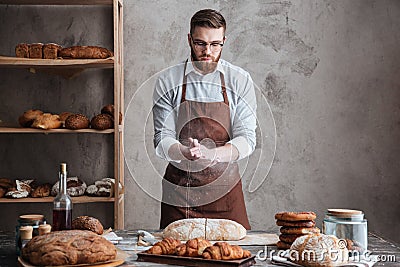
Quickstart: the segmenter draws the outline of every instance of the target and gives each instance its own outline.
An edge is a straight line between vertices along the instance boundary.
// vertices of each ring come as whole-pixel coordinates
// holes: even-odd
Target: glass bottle
[[[66,183],[67,176],[66,163],[61,163],[60,167],[59,178],[59,191],[53,202],[53,225],[52,227],[54,231],[69,230],[71,229],[72,219],[72,201],[70,197],[67,193],[67,181]]]

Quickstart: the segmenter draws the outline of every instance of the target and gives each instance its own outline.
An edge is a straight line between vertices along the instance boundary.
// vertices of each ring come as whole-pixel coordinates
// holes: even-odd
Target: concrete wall
[[[152,133],[150,109],[152,76],[163,69],[181,62],[188,54],[187,35],[191,15],[201,8],[214,8],[223,12],[228,24],[228,41],[224,47],[223,58],[249,71],[258,87],[258,94],[266,97],[271,108],[276,125],[276,153],[269,174],[268,169],[271,152],[268,145],[272,136],[258,133],[258,144],[256,152],[250,159],[243,179],[250,221],[253,228],[277,232],[273,213],[284,210],[314,210],[318,215],[319,228],[326,209],[335,207],[359,209],[364,211],[369,221],[369,229],[399,242],[400,196],[398,188],[400,184],[399,145],[400,123],[400,1],[367,1],[363,0],[327,1],[171,1],[125,1],[124,43],[125,47],[125,94],[127,113],[125,154],[131,174],[127,171],[126,228],[158,228],[159,215],[160,177],[164,171],[165,163],[155,157],[151,144]],[[263,168],[262,176],[268,174],[264,182],[255,192],[248,192],[252,173],[258,168]],[[260,96],[258,117],[267,119],[270,115],[264,99]],[[261,149],[266,156],[257,167]]]
[[[158,228],[160,184],[166,163],[155,157],[152,145],[151,100],[153,76],[163,69],[181,62],[189,54],[186,36],[191,15],[201,8],[214,8],[223,12],[228,24],[228,41],[224,47],[223,58],[249,71],[257,87],[259,124],[257,150],[242,167],[245,196],[252,228],[274,232],[278,230],[273,219],[275,212],[285,210],[314,210],[317,214],[319,228],[326,209],[335,207],[359,209],[364,211],[369,221],[369,229],[400,243],[400,230],[397,226],[400,219],[399,176],[400,92],[400,2],[395,0],[290,1],[140,1],[124,0],[124,39],[126,123],[125,139],[126,173],[126,193],[125,228]],[[66,83],[62,78],[39,74],[33,75],[20,70],[0,70],[0,113],[2,120],[12,120],[31,105],[57,112],[71,107],[91,116],[112,97],[111,93],[98,94],[97,86],[111,86],[112,73],[107,71],[90,71]],[[38,172],[46,180],[52,179],[62,158],[56,152],[61,144],[76,173],[88,179],[112,174],[107,152],[112,143],[106,136],[73,137],[68,141],[59,136],[44,140],[40,137],[3,135],[0,138],[1,159],[0,164],[0,176],[16,178]],[[22,41],[54,41],[64,45],[87,44],[100,40],[96,43],[110,48],[111,22],[106,8],[96,8],[87,13],[85,8],[72,11],[63,7],[47,8],[39,12],[37,7],[10,7],[0,6],[1,55],[11,55],[15,44]],[[8,221],[0,221],[0,229],[12,229],[17,214],[35,209],[37,205],[9,205],[13,211]],[[80,212],[98,216],[110,226],[110,207],[101,207],[95,211],[88,205],[80,207]],[[24,158],[27,147],[39,156]],[[43,204],[38,212],[48,213],[49,205]],[[60,96],[74,101],[59,105]],[[20,169],[21,159],[26,159]]]

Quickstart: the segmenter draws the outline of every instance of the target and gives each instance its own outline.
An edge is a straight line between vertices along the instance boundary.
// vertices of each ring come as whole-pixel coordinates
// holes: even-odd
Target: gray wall
[[[228,24],[227,34],[228,40],[224,47],[223,58],[248,70],[262,95],[268,99],[276,124],[276,152],[272,166],[268,174],[269,158],[257,167],[264,168],[265,181],[255,192],[249,192],[250,171],[244,174],[245,196],[252,228],[276,232],[274,212],[285,210],[312,210],[317,212],[320,227],[326,209],[335,207],[359,209],[364,211],[369,222],[369,229],[400,242],[400,231],[398,224],[400,217],[399,179],[400,95],[400,1],[369,1],[363,0],[329,1],[171,1],[125,1],[124,31],[125,59],[125,97],[127,112],[125,153],[131,176],[127,167],[126,228],[158,228],[160,203],[153,196],[159,197],[160,177],[164,171],[165,163],[155,157],[151,144],[151,115],[149,111],[152,76],[165,68],[180,63],[188,54],[187,35],[191,15],[201,8],[215,8],[224,14]],[[261,148],[266,155],[273,154],[261,142],[268,143],[272,137],[259,134],[257,150],[247,165],[248,170],[256,170]],[[264,100],[260,96],[258,117],[270,117]],[[144,137],[147,154],[142,150]],[[145,121],[145,135],[139,133],[142,129]],[[150,158],[152,166],[147,164]]]
[[[151,88],[155,73],[180,62],[188,55],[187,36],[191,14],[202,8],[215,8],[223,13],[228,23],[227,35],[228,39],[223,52],[223,58],[249,71],[257,87],[259,110],[258,146],[255,152],[242,167],[246,202],[252,228],[274,232],[278,230],[273,219],[275,212],[285,210],[312,210],[317,213],[319,227],[327,207],[362,209],[369,221],[369,229],[400,243],[399,166],[400,104],[400,2],[380,0],[304,1],[140,1],[124,0],[124,46],[126,121],[125,141],[126,171],[125,228],[158,228],[160,183],[166,163],[156,157],[152,148],[151,101]],[[66,83],[62,78],[38,74],[34,76],[21,70],[0,70],[0,115],[8,119],[16,118],[25,109],[35,105],[58,113],[72,107],[91,116],[112,97],[111,92],[99,94],[95,89],[99,86],[111,86],[112,73],[106,71],[90,71]],[[1,155],[0,176],[14,178],[31,175],[36,170],[48,180],[57,171],[59,144],[67,148],[66,156],[78,174],[91,180],[95,177],[112,175],[112,167],[107,163],[111,141],[103,136],[73,137],[68,141],[58,136],[44,141],[39,137],[24,136],[20,139],[3,133],[0,137]],[[72,12],[61,7],[48,9],[44,14],[31,7],[17,8],[0,6],[0,15],[2,43],[0,54],[11,55],[15,44],[22,41],[54,41],[64,45],[87,44],[100,40],[96,43],[110,48],[111,21],[105,8],[90,10],[89,17],[83,18],[86,10],[77,9]],[[79,208],[79,212],[96,215],[110,225],[110,207],[95,209],[88,205]],[[0,221],[0,230],[14,227],[15,217],[22,210],[32,210],[33,206],[9,205],[14,212],[8,221]],[[38,156],[29,158],[19,167],[25,148],[30,147],[30,141]],[[59,95],[75,101],[59,105]],[[254,191],[251,182],[255,180],[264,182]],[[38,211],[47,212],[49,206],[45,205]],[[99,145],[104,141],[109,144],[108,148]],[[23,30],[17,30],[18,24]]]

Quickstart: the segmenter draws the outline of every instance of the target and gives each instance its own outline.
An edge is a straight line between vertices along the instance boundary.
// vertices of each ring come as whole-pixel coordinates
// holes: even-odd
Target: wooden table
[[[372,255],[378,255],[381,257],[382,261],[376,263],[374,266],[400,266],[400,246],[384,239],[375,234],[371,233],[370,232],[368,242],[369,247],[368,248]],[[129,256],[126,261],[122,266],[129,267],[155,267],[162,266],[164,265],[147,262],[140,262],[136,261],[137,257],[137,251],[133,250],[137,240],[137,235],[135,230],[120,230],[115,231],[117,235],[123,237],[123,240],[116,246],[123,249]],[[5,232],[0,232],[0,267],[17,266],[15,250],[15,233]],[[246,249],[250,250],[253,255],[265,255],[266,251],[268,256],[272,250],[277,250],[276,246],[242,246]],[[270,267],[278,265],[272,265],[268,257],[264,260],[256,257],[256,264],[252,266],[268,266]],[[176,265],[167,265],[171,267]]]

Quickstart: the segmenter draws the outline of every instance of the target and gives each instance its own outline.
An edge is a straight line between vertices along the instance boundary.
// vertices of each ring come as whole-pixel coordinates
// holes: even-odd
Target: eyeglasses
[[[208,45],[210,46],[211,53],[212,52],[217,52],[221,51],[222,47],[223,47],[224,43],[216,42],[209,43],[201,41],[194,41],[192,35],[190,35],[192,42],[196,51],[202,51],[206,50]]]

